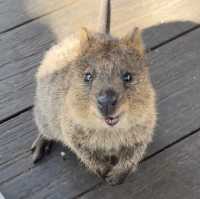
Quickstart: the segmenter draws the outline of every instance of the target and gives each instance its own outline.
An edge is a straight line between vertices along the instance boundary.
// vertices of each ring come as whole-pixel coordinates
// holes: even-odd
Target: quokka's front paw
[[[109,172],[105,178],[105,180],[108,184],[113,186],[115,185],[119,185],[123,183],[129,174],[129,170],[125,171],[122,172],[118,173],[117,173],[114,171]]]
[[[45,155],[49,154],[50,150],[51,152],[52,145],[52,141],[45,139],[42,135],[38,135],[38,136],[32,145],[31,150],[33,154],[32,160],[33,158],[33,163],[36,163],[42,159]]]
[[[97,169],[96,170],[96,174],[104,180],[105,180],[105,178],[109,172],[110,172],[111,168],[110,166],[103,166]]]

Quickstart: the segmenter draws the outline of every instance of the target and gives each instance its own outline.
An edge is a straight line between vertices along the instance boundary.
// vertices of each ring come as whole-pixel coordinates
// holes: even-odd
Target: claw
[[[34,142],[31,148],[31,150],[33,154],[33,162],[34,164],[41,160],[45,155],[50,153],[52,145],[52,141],[46,139],[41,135],[39,135]]]
[[[105,179],[106,175],[108,174],[111,169],[110,167],[104,167],[106,168],[98,169],[96,171],[97,175],[103,179]]]
[[[112,186],[119,185],[123,183],[124,183],[125,180],[129,174],[129,170],[127,171],[126,171],[122,173],[113,175],[112,173],[107,175],[105,179],[106,182]]]

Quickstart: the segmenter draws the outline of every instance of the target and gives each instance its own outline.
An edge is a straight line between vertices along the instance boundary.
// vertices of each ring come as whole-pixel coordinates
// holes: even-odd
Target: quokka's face
[[[148,70],[146,66],[142,55],[140,51],[129,46],[125,39],[121,40],[106,38],[101,35],[95,38],[93,37],[90,45],[83,51],[78,60],[74,64],[76,65],[76,69],[74,69],[74,77],[72,89],[73,91],[72,100],[74,112],[77,118],[85,122],[99,126],[109,127],[113,128],[119,126],[133,114],[141,107],[145,106],[145,98],[148,97],[149,87]]]

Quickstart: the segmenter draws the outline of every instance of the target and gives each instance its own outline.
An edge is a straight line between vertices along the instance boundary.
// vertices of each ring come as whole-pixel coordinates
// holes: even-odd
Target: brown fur
[[[103,177],[111,184],[115,184],[120,182],[127,176],[129,172],[135,170],[144,153],[147,146],[151,142],[156,120],[155,95],[149,76],[149,70],[145,58],[143,44],[138,29],[134,30],[131,34],[121,39],[114,38],[105,34],[95,33],[91,33],[84,29],[82,29],[80,36],[74,35],[64,41],[51,49],[46,55],[43,62],[39,68],[37,74],[37,85],[35,101],[35,119],[41,135],[47,139],[52,140],[57,140],[68,146],[90,170]],[[110,86],[120,94],[120,100],[116,112],[122,114],[119,123],[112,127],[106,124],[103,118],[97,108],[96,99],[96,94],[103,88],[109,87]],[[125,87],[120,77],[121,71],[131,71],[134,75],[134,80]],[[96,75],[91,85],[88,85],[83,81],[84,75],[88,70]]]

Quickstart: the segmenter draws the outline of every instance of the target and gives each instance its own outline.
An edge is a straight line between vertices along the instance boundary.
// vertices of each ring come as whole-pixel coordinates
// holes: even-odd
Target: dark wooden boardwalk
[[[136,25],[143,28],[144,41],[149,51],[148,55],[151,62],[151,73],[153,82],[158,94],[159,119],[154,140],[148,151],[137,172],[128,179],[125,184],[115,187],[111,187],[101,182],[98,178],[91,174],[81,165],[74,155],[68,152],[66,161],[61,160],[60,153],[62,146],[55,146],[53,153],[39,164],[34,166],[31,159],[30,147],[37,134],[37,130],[32,117],[33,98],[35,85],[34,74],[46,50],[57,40],[78,29],[82,26],[94,27],[97,15],[99,0],[90,1],[86,0],[0,0],[0,7],[0,190],[7,199],[72,199],[76,198],[91,199],[194,199],[200,198],[200,24],[200,4],[199,0],[159,0],[155,1],[149,0],[136,1],[128,0],[113,0],[113,11],[112,30],[117,35],[122,35]],[[48,21],[53,21],[53,30]]]

